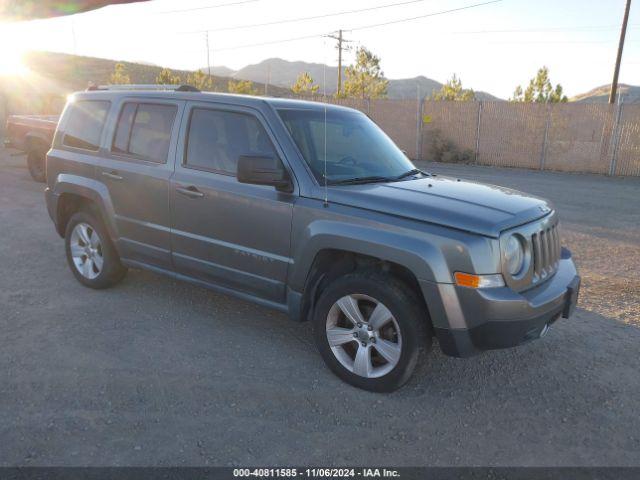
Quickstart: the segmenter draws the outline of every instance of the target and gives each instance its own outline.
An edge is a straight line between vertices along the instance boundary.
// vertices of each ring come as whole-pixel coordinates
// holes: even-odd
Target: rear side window
[[[192,168],[227,174],[235,174],[237,170],[237,162],[240,155],[278,156],[265,130],[258,120],[253,115],[241,113],[200,108],[193,108],[191,115],[187,140],[185,165]]]
[[[141,103],[131,103],[124,103],[119,119],[111,151],[161,163],[166,163],[173,124],[177,111],[177,107],[173,105]]]
[[[94,151],[99,149],[100,140],[106,117],[110,107],[110,101],[81,100],[77,101],[70,105],[67,122],[63,139],[63,145],[71,147]]]

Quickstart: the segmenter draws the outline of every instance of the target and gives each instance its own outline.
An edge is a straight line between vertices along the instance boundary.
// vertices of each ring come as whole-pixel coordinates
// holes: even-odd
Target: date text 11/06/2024
[[[308,468],[304,469],[288,468],[258,468],[254,469],[233,469],[233,477],[276,477],[286,477],[291,478],[295,477],[318,478],[346,478],[350,477],[377,478],[396,478],[400,476],[398,470],[383,468],[363,468],[359,469],[351,468]]]

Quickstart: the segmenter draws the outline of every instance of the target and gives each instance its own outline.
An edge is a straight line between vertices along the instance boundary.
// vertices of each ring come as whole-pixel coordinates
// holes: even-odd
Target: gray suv
[[[206,93],[180,88],[173,91],[99,89],[75,94],[66,106],[47,157],[46,206],[60,236],[64,238],[69,267],[79,282],[91,288],[108,288],[121,280],[129,267],[149,269],[286,312],[294,321],[311,321],[315,342],[327,366],[344,381],[371,391],[392,391],[405,383],[436,337],[443,353],[463,358],[488,349],[511,347],[542,336],[557,319],[569,317],[577,301],[580,280],[568,249],[561,247],[557,213],[548,202],[517,191],[433,175],[419,170],[367,116],[355,110],[312,102]]]

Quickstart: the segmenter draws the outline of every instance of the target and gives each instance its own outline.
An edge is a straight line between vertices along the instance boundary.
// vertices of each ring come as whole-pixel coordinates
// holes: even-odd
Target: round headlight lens
[[[523,267],[525,257],[524,252],[524,248],[521,240],[514,235],[511,235],[507,241],[505,248],[505,255],[506,265],[508,272],[511,276],[517,276],[521,271]]]

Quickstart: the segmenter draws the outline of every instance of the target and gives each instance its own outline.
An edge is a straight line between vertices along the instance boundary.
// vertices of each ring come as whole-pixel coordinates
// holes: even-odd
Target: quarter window
[[[121,112],[113,142],[112,151],[148,160],[162,163],[166,162],[167,158],[173,124],[177,110],[175,105],[137,103],[125,103]]]
[[[71,104],[67,123],[65,127],[65,133],[63,139],[63,145],[71,147],[94,151],[99,149],[100,140],[104,126],[106,117],[110,107],[110,101],[97,101],[81,100]]]
[[[276,152],[265,130],[255,116],[249,114],[200,108],[196,108],[192,110],[188,131],[185,163],[188,167],[215,172],[236,175],[238,158],[243,155],[276,156]]]

